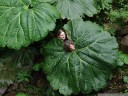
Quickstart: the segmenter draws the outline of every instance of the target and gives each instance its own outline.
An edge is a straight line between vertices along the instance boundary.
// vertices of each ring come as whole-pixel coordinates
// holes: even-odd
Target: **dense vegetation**
[[[69,96],[75,95],[77,96],[85,94],[95,94],[103,92],[113,92],[117,93],[120,92],[127,93],[128,89],[128,50],[128,4],[127,0],[61,0],[0,0],[0,63],[0,95],[1,93],[6,96],[64,96],[62,95]],[[60,29],[66,34],[65,40],[59,38],[58,33]],[[74,45],[73,49],[70,49],[70,44]],[[1,91],[4,90],[3,93]]]

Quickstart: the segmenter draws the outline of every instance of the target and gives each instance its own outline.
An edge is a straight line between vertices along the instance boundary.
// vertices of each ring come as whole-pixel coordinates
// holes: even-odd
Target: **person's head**
[[[71,52],[71,51],[75,50],[75,46],[73,42],[74,41],[68,40],[67,39],[64,43],[64,48],[67,52]]]
[[[66,35],[64,31],[60,29],[57,34],[57,37],[61,39],[61,40],[65,40],[66,39]]]

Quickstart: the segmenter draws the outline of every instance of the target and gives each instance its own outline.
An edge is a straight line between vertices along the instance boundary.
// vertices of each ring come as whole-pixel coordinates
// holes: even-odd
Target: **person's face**
[[[62,30],[59,36],[60,39],[65,40],[66,38],[65,34]]]
[[[71,50],[75,50],[75,46],[72,44],[70,44],[70,48]]]

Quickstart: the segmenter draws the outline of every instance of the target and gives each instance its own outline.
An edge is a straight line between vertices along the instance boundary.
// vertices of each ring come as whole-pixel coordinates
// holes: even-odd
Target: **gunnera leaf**
[[[77,94],[81,91],[82,93],[86,94],[94,90],[97,91],[102,88],[105,87],[107,81],[110,75],[112,69],[116,67],[117,66],[116,62],[118,58],[118,45],[115,38],[111,36],[108,32],[104,32],[101,27],[96,24],[89,21],[83,22],[85,21],[79,20],[74,20],[71,22],[70,20],[64,27],[69,39],[73,41],[75,45],[75,50],[71,52],[66,52],[63,47],[63,43],[64,42],[59,39],[54,39],[52,40],[42,48],[42,53],[44,54],[45,58],[43,66],[43,69],[46,74],[51,86],[52,86],[54,90],[59,90],[59,92],[65,95]]]
[[[57,8],[61,14],[61,16],[64,20],[65,18],[72,19],[76,19],[81,17],[85,14],[90,17],[94,16],[93,15],[98,13],[97,6],[97,2],[94,0],[53,0]]]
[[[48,32],[53,30],[55,26],[56,19],[60,17],[59,13],[56,8],[47,3],[50,0],[44,1],[46,0],[0,0],[0,46],[3,47],[8,46],[9,48],[18,49],[22,47],[23,46],[27,46],[32,42],[42,39],[47,36]]]
[[[48,87],[47,91],[46,89],[46,93],[47,95],[45,96],[64,96],[62,95],[57,91],[54,90],[50,87]]]
[[[13,50],[3,50],[3,52],[1,52],[0,57],[0,87],[7,86],[13,83],[14,80],[16,80],[16,76],[17,74],[21,69],[26,71],[26,72],[31,70],[29,69],[32,69],[33,62],[34,58],[37,53],[36,49],[31,47],[28,48],[24,48],[17,51]]]

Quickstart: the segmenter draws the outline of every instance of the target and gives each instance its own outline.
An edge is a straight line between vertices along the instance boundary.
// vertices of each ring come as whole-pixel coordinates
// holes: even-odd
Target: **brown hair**
[[[65,51],[70,52],[73,50],[70,48],[70,44],[74,45],[73,41],[69,40],[66,40],[64,43],[64,47]]]
[[[65,40],[63,41],[67,40],[67,34],[61,29],[59,29],[57,33],[57,34],[56,38],[57,37],[62,33],[60,32],[64,32],[65,34]]]

